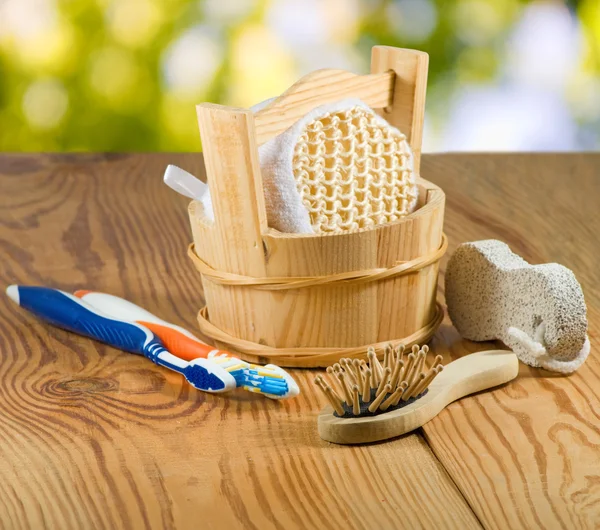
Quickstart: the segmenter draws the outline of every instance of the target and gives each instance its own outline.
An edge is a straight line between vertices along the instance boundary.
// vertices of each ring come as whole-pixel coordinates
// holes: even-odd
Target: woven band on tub
[[[274,277],[258,278],[230,273],[213,269],[197,255],[193,242],[188,249],[188,254],[198,271],[213,282],[224,285],[237,286],[250,286],[256,289],[265,290],[286,290],[304,288],[316,286],[337,284],[341,285],[362,284],[387,279],[393,277],[415,273],[433,263],[439,261],[446,251],[448,244],[446,235],[442,233],[442,240],[439,248],[432,253],[401,263],[389,268],[377,268],[366,270],[346,272],[332,275],[309,277]]]
[[[403,344],[408,348],[414,344],[424,344],[431,338],[443,320],[444,312],[439,302],[436,306],[436,312],[432,320],[423,327],[407,337],[353,348],[276,348],[234,337],[223,331],[210,322],[206,306],[201,309],[198,314],[199,327],[203,334],[237,352],[262,358],[267,362],[272,361],[276,364],[287,366],[308,367],[325,366],[345,357],[351,358],[364,356],[369,347],[373,347],[379,356],[388,344],[396,345]]]

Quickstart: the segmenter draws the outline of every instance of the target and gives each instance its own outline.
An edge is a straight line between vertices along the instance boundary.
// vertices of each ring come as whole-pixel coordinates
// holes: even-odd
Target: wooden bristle
[[[434,359],[431,368],[434,368],[441,364],[443,358],[441,355],[437,355]]]
[[[407,375],[406,379],[410,386],[414,382],[418,375],[422,370],[424,363],[426,353],[424,351],[420,351],[417,356],[417,358],[414,363],[412,369],[412,373]]]
[[[359,388],[359,391],[362,391],[363,386],[364,382],[363,381],[363,377],[364,377],[360,367],[361,363],[359,359],[354,359],[352,362],[352,366],[356,376],[357,380],[357,384]]]
[[[352,385],[357,383],[356,377],[353,370],[349,359],[343,358],[345,359],[340,359],[340,364],[343,368],[343,372],[349,385]]]
[[[375,355],[373,359],[375,369],[377,372],[377,381],[380,382],[383,376],[383,367],[376,355]]]
[[[427,372],[424,377],[419,383],[413,391],[411,396],[417,396],[421,394],[429,385],[437,373],[434,369]]]
[[[355,384],[352,389],[353,397],[353,414],[358,416],[360,413],[359,391],[359,387]]]
[[[337,392],[341,397],[343,401],[345,397],[344,384],[340,380],[338,376],[338,373],[334,372],[333,373],[331,378],[332,382],[332,385],[331,383],[332,388],[336,390],[336,394]]]
[[[380,409],[380,410],[384,411],[388,409],[391,405],[393,405],[395,401],[400,399],[405,389],[405,387],[401,385],[381,404]]]
[[[389,367],[393,370],[393,369],[395,365],[394,352],[393,348],[391,344],[389,344],[385,346],[384,353],[384,360],[383,367]]]
[[[370,387],[372,388],[376,388],[377,386],[377,380],[376,375],[373,370],[371,366],[369,369],[370,379]]]
[[[399,344],[396,348],[396,352],[397,360],[399,361],[403,360],[403,356],[405,351],[405,347],[404,344]]]
[[[369,349],[368,355],[369,363],[372,374],[371,386],[375,388],[380,380],[380,374],[379,370],[380,368],[380,364],[378,360],[374,349]]]
[[[392,375],[390,383],[391,383],[393,390],[397,387],[399,381],[401,381],[400,376],[401,378],[401,373],[404,366],[404,362],[400,360],[400,361],[396,362],[396,364],[393,372]]]
[[[391,375],[391,370],[389,367],[385,367],[384,373],[380,383],[377,389],[377,394],[379,394],[388,383],[390,379]]]
[[[315,384],[316,384],[324,391],[325,391],[326,383],[322,376],[320,375],[318,375],[314,380]]]
[[[368,409],[371,413],[378,409],[380,405],[385,397],[391,390],[391,385],[387,384],[382,390],[380,393],[378,393],[376,397],[369,407]]]
[[[344,410],[341,399],[333,389],[324,380],[320,375],[315,378],[315,382],[317,385],[323,392],[325,396],[338,415],[343,416],[344,414]]]
[[[397,381],[397,385],[399,385],[404,379],[404,377],[406,373],[406,365],[404,361],[400,361],[399,363],[401,367],[399,371],[398,379]]]
[[[341,397],[331,385],[327,384],[327,381],[326,383],[326,389],[328,389],[336,400],[338,400],[341,404],[343,401]]]
[[[330,403],[336,412],[339,416],[343,416],[345,412],[343,407],[342,404],[341,400],[332,395],[333,390],[329,385],[326,389],[326,394],[330,402]]]
[[[395,349],[395,348],[392,347],[392,351],[391,355],[392,361],[392,366],[391,364],[392,372],[395,367],[398,361],[400,360]]]
[[[414,363],[416,360],[416,356],[413,352],[409,353],[407,357],[407,361],[405,365],[404,374],[403,380],[408,380],[408,379],[412,374],[412,370]]]
[[[443,369],[443,365],[438,365],[429,369],[425,377],[418,387],[415,390],[413,396],[417,396],[423,392],[431,383],[437,374],[439,374]]]
[[[399,389],[401,388],[402,390],[402,392],[398,393],[398,394],[395,398],[392,404],[394,406],[398,405],[403,393],[406,389],[408,385],[406,382],[407,381],[403,381],[400,386]]]
[[[349,409],[354,416],[361,416],[361,403],[368,406],[368,412],[387,411],[392,407],[402,406],[401,400],[406,402],[423,394],[436,376],[442,371],[442,356],[437,354],[428,368],[427,356],[430,348],[425,345],[420,349],[414,344],[411,352],[404,356],[405,350],[404,345],[399,345],[395,348],[390,344],[385,346],[383,363],[379,361],[374,348],[368,348],[367,360],[344,358],[326,369],[334,384],[330,384],[320,375],[315,378],[315,383],[322,391],[331,405],[339,416],[347,415]]]
[[[425,378],[425,374],[421,372],[414,379],[402,396],[402,401],[406,401],[415,395],[415,390],[422,382]]]
[[[325,394],[325,385],[322,376],[318,375],[320,376],[315,377],[314,382]]]
[[[363,359],[361,362],[360,368],[363,375],[363,379],[365,379],[367,376],[367,370],[369,369],[369,365]]]
[[[340,372],[336,374],[342,388],[342,391],[344,395],[345,402],[349,405],[353,402],[352,401],[350,392],[350,388],[343,372]]]
[[[365,375],[363,384],[362,397],[363,402],[367,402],[370,400],[371,388],[371,370],[368,366],[365,371]]]

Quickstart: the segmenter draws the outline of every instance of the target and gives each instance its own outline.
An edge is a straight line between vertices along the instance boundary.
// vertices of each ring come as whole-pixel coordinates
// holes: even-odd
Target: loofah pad
[[[586,308],[582,290],[572,271],[558,264],[531,265],[511,251],[505,243],[496,239],[462,244],[452,256],[448,264],[445,281],[445,292],[450,318],[462,337],[473,341],[501,340],[516,353],[520,360],[528,365],[564,373],[574,372],[585,360],[591,349],[587,335]]]
[[[306,125],[295,146],[292,169],[303,203],[308,209],[314,232],[335,232],[358,229],[394,221],[411,212],[416,205],[417,193],[411,150],[404,135],[386,123],[370,109],[359,105],[354,105],[348,108],[323,114]]]
[[[415,210],[417,205],[418,191],[413,165],[413,155],[405,136],[359,100],[350,99],[316,108],[283,133],[261,146],[259,152],[267,210],[270,226],[284,232],[324,233],[349,231],[395,221]]]

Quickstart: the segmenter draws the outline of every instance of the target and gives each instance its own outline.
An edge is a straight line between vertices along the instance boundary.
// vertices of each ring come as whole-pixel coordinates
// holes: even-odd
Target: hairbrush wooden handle
[[[318,430],[320,437],[327,441],[340,444],[352,444],[373,442],[387,439],[401,435],[422,426],[433,418],[452,402],[465,396],[508,382],[517,376],[519,368],[518,360],[514,352],[503,350],[489,350],[468,355],[450,363],[443,370],[432,382],[427,393],[406,407],[389,412],[383,412],[375,416],[351,418],[341,418],[334,416],[332,407],[325,408],[318,416]]]

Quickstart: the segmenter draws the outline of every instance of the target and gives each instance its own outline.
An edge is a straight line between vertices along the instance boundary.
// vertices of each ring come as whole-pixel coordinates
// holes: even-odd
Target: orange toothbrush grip
[[[186,336],[179,332],[169,327],[149,322],[139,321],[138,323],[150,329],[162,342],[169,352],[182,359],[190,361],[197,358],[206,358],[210,352],[217,348],[199,342]]]

